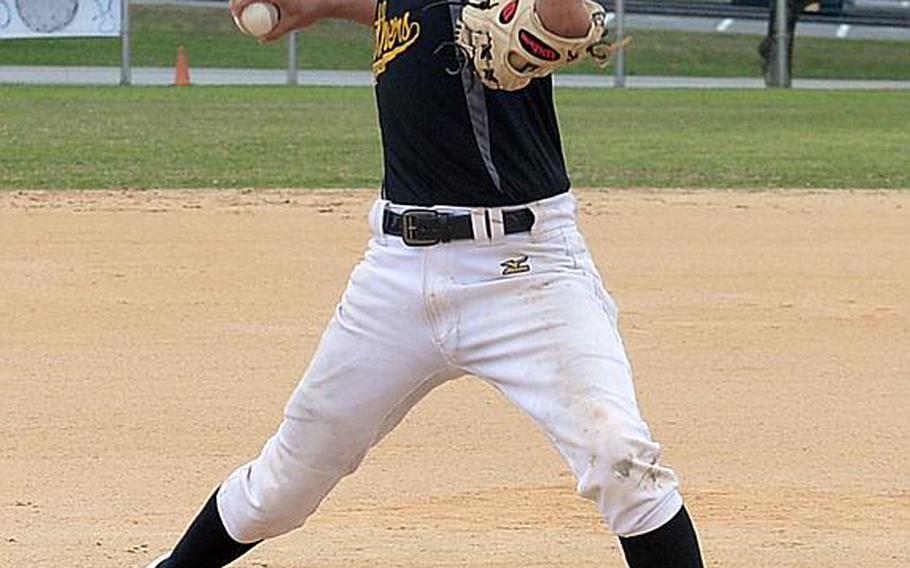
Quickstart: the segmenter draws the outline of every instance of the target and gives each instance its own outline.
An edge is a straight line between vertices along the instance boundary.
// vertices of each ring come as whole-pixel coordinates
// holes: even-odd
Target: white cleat
[[[170,555],[170,552],[162,555],[157,558],[150,563],[146,568],[157,568],[163,561],[168,559]]]

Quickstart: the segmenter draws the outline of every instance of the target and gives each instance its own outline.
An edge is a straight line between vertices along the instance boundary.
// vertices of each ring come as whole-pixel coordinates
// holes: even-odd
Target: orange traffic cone
[[[178,48],[175,72],[174,86],[187,86],[191,85],[189,72],[188,59],[185,53],[183,46],[179,46]]]

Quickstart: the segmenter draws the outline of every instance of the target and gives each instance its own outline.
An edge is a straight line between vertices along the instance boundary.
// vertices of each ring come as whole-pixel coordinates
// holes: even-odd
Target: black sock
[[[221,568],[243,555],[258,543],[246,544],[238,543],[229,536],[219,515],[216,502],[217,490],[205,504],[169,557],[159,568]]]
[[[634,537],[620,537],[620,542],[628,564],[630,568],[702,568],[703,564],[695,531],[685,507],[684,507],[669,521],[662,526],[650,532]]]

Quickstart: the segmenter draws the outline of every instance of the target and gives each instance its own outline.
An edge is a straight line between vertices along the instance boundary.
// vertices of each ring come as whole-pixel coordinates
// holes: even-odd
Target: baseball
[[[259,2],[248,5],[242,12],[239,17],[233,17],[238,28],[244,33],[257,37],[261,37],[272,31],[279,21],[279,10],[274,4],[265,2]]]

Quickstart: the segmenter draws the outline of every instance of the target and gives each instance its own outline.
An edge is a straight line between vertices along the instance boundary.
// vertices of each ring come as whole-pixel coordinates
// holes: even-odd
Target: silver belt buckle
[[[437,220],[439,216],[438,211],[427,209],[410,209],[401,213],[402,233],[402,240],[406,245],[416,247],[432,246],[442,241],[437,234],[432,236],[421,236],[419,221],[428,219]]]

